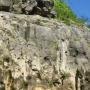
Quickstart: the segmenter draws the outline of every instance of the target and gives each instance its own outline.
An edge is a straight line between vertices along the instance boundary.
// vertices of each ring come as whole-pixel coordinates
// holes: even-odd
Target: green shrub
[[[88,28],[90,28],[90,25],[87,25]]]
[[[53,0],[54,2],[54,8],[53,9],[55,10],[56,14],[56,18],[59,20],[61,20],[65,23],[69,25],[72,23],[77,25],[81,27],[82,26],[88,21],[88,18],[82,17],[77,17],[71,9],[64,1],[65,0]],[[90,28],[90,25],[86,26]]]
[[[58,18],[58,19],[63,21],[67,24],[70,24],[70,20],[75,20],[76,18],[76,16],[72,11],[68,5],[67,7],[67,4],[62,0],[53,0],[54,2],[54,9],[56,12],[56,18]]]

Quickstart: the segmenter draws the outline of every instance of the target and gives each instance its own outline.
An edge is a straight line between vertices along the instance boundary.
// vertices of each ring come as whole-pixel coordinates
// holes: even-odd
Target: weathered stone
[[[37,4],[36,0],[28,0],[27,2],[23,3],[22,4],[22,8],[21,6],[23,13],[28,14],[32,13],[35,6],[36,8]]]
[[[90,50],[90,42],[89,40],[90,38],[88,34],[90,34],[90,30],[86,27],[80,28],[74,25],[68,26],[56,20],[45,18],[38,15],[29,15],[15,14],[3,12],[0,12],[0,89],[5,88],[13,90],[32,90],[36,88],[37,89],[42,89],[42,88],[37,86],[44,85],[43,89],[48,90],[75,90],[75,78],[77,83],[76,86],[79,89],[83,90],[83,86],[85,90],[89,90],[90,88],[89,72],[90,66],[90,54],[89,56]],[[41,7],[37,9],[41,10]],[[79,72],[76,72],[78,68]],[[7,73],[10,71],[9,75]]]
[[[19,13],[30,15],[35,14],[47,17],[50,17],[50,14],[52,18],[53,17],[55,16],[55,13],[52,13],[52,9],[54,5],[53,1],[49,0],[17,0],[19,1],[15,0],[14,1],[12,0],[0,0],[0,11],[9,11],[7,12],[11,11],[10,12],[21,14]]]
[[[0,11],[10,11],[10,7],[12,6],[12,1],[10,0],[0,0]]]
[[[0,6],[5,6],[9,7],[11,4],[11,0],[0,0]]]

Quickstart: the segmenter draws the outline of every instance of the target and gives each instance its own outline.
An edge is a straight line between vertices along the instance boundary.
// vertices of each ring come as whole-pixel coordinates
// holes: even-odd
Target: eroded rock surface
[[[8,11],[9,13],[10,9],[11,5],[12,7],[12,1],[10,0],[0,0],[0,12],[1,10],[4,11]]]
[[[54,4],[53,0],[0,0],[0,11],[4,11],[16,13],[20,14],[23,13],[21,14],[34,15],[32,14],[40,15],[46,17],[55,17],[55,13],[53,9]]]
[[[68,26],[67,26],[61,22],[59,22],[56,20],[44,18],[40,16],[36,15],[30,16],[24,15],[20,15],[2,12],[0,12],[0,90],[90,90],[90,39],[90,31],[87,27],[80,28],[74,25]]]

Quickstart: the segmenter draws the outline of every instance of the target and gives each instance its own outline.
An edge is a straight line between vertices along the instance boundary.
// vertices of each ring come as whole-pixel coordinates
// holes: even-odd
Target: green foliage
[[[78,17],[78,22],[83,23],[84,24],[87,20],[88,22],[88,19],[84,17],[80,17],[79,19]]]
[[[47,84],[51,87],[53,86],[53,80],[47,80]]]
[[[60,20],[63,20],[66,24],[70,24],[70,20],[74,20],[75,22],[76,16],[72,11],[70,8],[71,7],[68,7],[66,3],[62,0],[54,0],[54,9],[56,12],[56,18]]]
[[[90,28],[90,25],[87,25],[88,28]]]
[[[90,17],[87,22],[89,23],[86,23],[86,25],[89,29],[90,27]]]
[[[47,78],[43,79],[43,84],[48,85],[46,86],[52,87],[53,85],[53,80],[48,80],[50,79]]]
[[[78,23],[85,24],[88,20],[88,18],[82,17],[77,17],[77,19],[75,21]]]
[[[65,23],[69,25],[72,23],[73,23],[79,26],[83,26],[88,20],[88,18],[82,17],[77,17],[71,9],[64,1],[65,0],[53,0],[54,2],[54,9],[56,12],[56,18],[59,20],[61,20]],[[89,25],[88,27],[90,27]]]
[[[71,77],[71,74],[70,73],[62,72],[61,74],[62,86],[64,84],[64,80],[69,79],[67,78]]]
[[[61,78],[64,80],[69,78],[70,76],[71,78],[71,74],[70,73],[62,72],[61,74]]]

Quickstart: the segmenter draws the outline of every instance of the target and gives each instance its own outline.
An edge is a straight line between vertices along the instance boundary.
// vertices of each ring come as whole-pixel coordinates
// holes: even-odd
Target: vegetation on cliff
[[[69,25],[70,23],[74,23],[78,25],[84,25],[88,20],[88,18],[82,17],[77,17],[77,15],[75,15],[75,14],[72,10],[64,1],[65,0],[53,0],[54,2],[54,9],[56,13],[56,18],[60,20],[65,21],[63,22]],[[88,26],[89,28],[89,25]]]
[[[62,0],[58,1],[60,0],[54,0],[54,9],[56,12],[56,18],[60,19],[58,20],[63,20],[64,22],[69,24],[70,20],[74,20],[75,22],[76,16],[72,11],[70,8],[71,7],[68,7],[66,3],[65,4]]]

